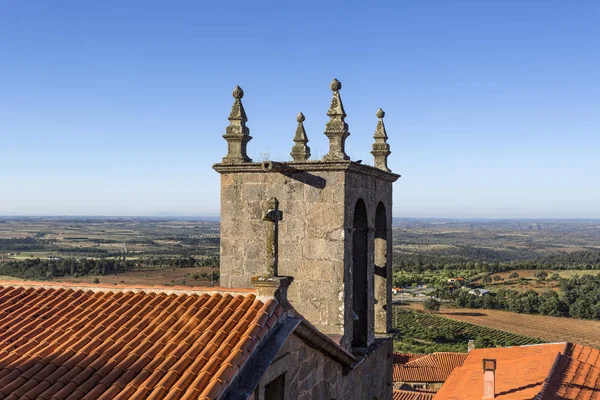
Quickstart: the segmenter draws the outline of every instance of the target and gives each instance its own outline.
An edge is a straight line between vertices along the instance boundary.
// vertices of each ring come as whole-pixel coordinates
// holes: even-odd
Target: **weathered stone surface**
[[[342,348],[366,355],[364,360],[344,369],[333,359],[342,360],[305,344],[308,336],[292,334],[271,364],[252,396],[255,400],[264,400],[265,385],[285,373],[285,399],[391,399],[391,339],[376,338],[376,333],[387,333],[391,326],[391,236],[392,184],[399,176],[388,171],[387,162],[389,151],[382,110],[377,111],[378,122],[372,154],[375,158],[375,167],[349,161],[345,151],[345,140],[350,134],[345,119],[346,115],[340,95],[341,83],[334,79],[331,85],[333,93],[325,133],[329,140],[329,151],[322,161],[308,161],[310,151],[304,125],[304,116],[300,113],[292,152],[293,162],[251,163],[246,154],[246,144],[250,139],[246,116],[241,101],[243,93],[239,87],[234,92],[234,102],[226,135],[229,151],[222,163],[213,166],[221,175],[221,285],[228,287],[248,287],[254,284],[260,294],[276,297],[285,294],[291,306],[320,331],[331,335]],[[273,280],[292,276],[295,282],[282,293]],[[266,206],[271,198],[279,199],[275,206]]]
[[[388,138],[383,119],[386,113],[380,108],[376,114],[378,121],[374,136],[375,142],[372,147],[371,153],[374,157],[374,166],[387,172],[391,172],[387,164],[388,157],[391,153],[389,144],[386,143]]]
[[[382,204],[387,212],[386,229],[391,229],[391,186],[397,176],[371,167],[349,162],[338,163],[318,162],[281,163],[283,170],[276,172],[263,172],[255,163],[228,167],[221,165],[215,167],[222,173],[222,203],[221,231],[222,243],[221,273],[226,279],[221,284],[248,287],[251,277],[267,273],[266,239],[269,225],[262,219],[265,201],[271,197],[277,197],[285,218],[279,222],[278,241],[278,268],[281,275],[293,276],[295,280],[289,290],[290,300],[296,309],[324,332],[352,336],[353,306],[352,283],[352,244],[354,206],[360,198],[366,203],[369,234],[367,287],[370,294],[368,300],[369,309],[368,320],[371,341],[375,332],[386,332],[391,322],[388,303],[391,299],[391,281],[387,279],[380,283],[375,276],[375,216],[378,204]],[[391,239],[377,246],[388,248],[387,254],[391,254]],[[293,174],[285,171],[288,165],[294,168]]]
[[[226,128],[226,132],[223,136],[226,140],[228,144],[228,154],[223,158],[222,162],[226,164],[246,163],[252,161],[247,155],[247,144],[252,138],[249,134],[249,129],[246,125],[247,117],[241,100],[244,94],[243,90],[237,85],[233,92],[234,102],[229,117],[230,125]]]
[[[327,114],[330,118],[326,125],[325,135],[327,136],[330,142],[329,145],[329,152],[323,157],[323,161],[350,160],[349,156],[345,152],[345,141],[350,134],[348,130],[348,125],[345,121],[346,114],[344,109],[339,91],[342,87],[341,82],[334,78],[330,86],[333,93],[331,104]]]
[[[307,145],[308,141],[307,135],[303,123],[305,119],[304,115],[300,112],[297,117],[298,127],[297,127],[294,139],[295,144],[292,149],[291,155],[294,161],[306,161],[310,156],[310,149]]]
[[[278,353],[273,362],[261,379],[255,392],[255,400],[264,400],[264,387],[280,375],[285,374],[285,399],[331,400],[336,399],[362,400],[366,399],[391,400],[392,396],[392,343],[391,339],[383,339],[362,363],[355,368],[346,373],[338,363],[329,358],[318,350],[309,346],[296,336],[292,334]]]

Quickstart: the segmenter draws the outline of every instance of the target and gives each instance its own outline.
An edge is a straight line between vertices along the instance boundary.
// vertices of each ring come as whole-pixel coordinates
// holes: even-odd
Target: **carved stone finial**
[[[297,117],[298,125],[296,131],[295,136],[293,140],[295,144],[292,149],[291,155],[294,161],[306,161],[311,155],[310,151],[310,147],[307,146],[308,140],[306,132],[303,123],[305,119],[304,115],[300,112]]]
[[[345,119],[346,115],[339,92],[341,90],[342,86],[341,82],[334,78],[330,86],[333,93],[331,104],[327,114],[330,118],[330,121],[326,125],[325,135],[328,137],[330,142],[328,154],[322,159],[326,161],[336,161],[349,160],[350,157],[345,153],[345,140],[350,134],[347,123],[345,123]]]
[[[388,167],[387,162],[388,157],[391,153],[389,144],[386,143],[388,138],[383,119],[386,113],[380,108],[376,114],[378,121],[374,136],[375,142],[372,147],[371,153],[374,157],[374,167],[383,170],[387,172],[392,172]]]
[[[341,82],[334,78],[331,84],[330,85],[331,90],[333,91],[337,91],[341,90],[342,86]]]
[[[244,95],[243,89],[238,85],[237,84],[232,93],[232,94],[235,99],[242,99]]]
[[[228,118],[230,125],[226,128],[226,132],[223,136],[228,143],[228,152],[222,161],[225,164],[233,164],[250,162],[252,161],[247,155],[246,147],[248,142],[253,138],[249,134],[249,129],[246,125],[247,117],[241,100],[245,94],[240,86],[236,86],[232,94],[235,100]]]

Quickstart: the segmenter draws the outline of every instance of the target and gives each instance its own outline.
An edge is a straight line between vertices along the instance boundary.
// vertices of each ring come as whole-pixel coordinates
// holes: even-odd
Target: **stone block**
[[[289,219],[285,219],[286,215],[284,213],[284,220],[280,222],[280,237],[287,241],[294,241],[303,240],[306,235],[306,222],[302,219],[290,217]]]
[[[290,200],[294,201],[302,201],[304,198],[304,183],[289,179],[284,182],[282,186],[282,191],[281,200],[284,201]]]
[[[342,245],[338,245],[325,239],[306,239],[303,244],[303,257],[307,260],[343,260],[344,256],[344,248]]]
[[[246,260],[264,260],[266,256],[266,244],[262,241],[253,240],[249,240],[245,242],[245,251],[244,256]]]
[[[308,203],[322,203],[331,201],[331,193],[330,189],[328,190],[313,187],[306,185],[304,188],[304,200]]]
[[[224,238],[220,238],[220,253],[221,257],[229,257],[233,259],[241,260],[244,254],[242,245],[239,240]]]
[[[315,238],[318,237],[326,237],[329,233],[338,229],[343,228],[344,224],[344,214],[343,209],[341,209],[332,203],[323,203],[321,204],[314,204],[307,215],[306,220],[306,230],[307,236]]]
[[[242,199],[244,202],[257,201],[264,201],[267,199],[266,192],[267,188],[267,184],[262,184],[259,183],[255,184],[245,184],[242,189]]]
[[[255,260],[247,259],[243,260],[242,265],[243,263],[243,273],[252,277],[255,276],[261,276],[267,274],[267,267],[266,258],[261,259],[253,259]]]
[[[262,220],[263,214],[266,208],[265,206],[265,202],[261,200],[254,200],[252,201],[248,201],[241,204],[242,219],[247,220]]]
[[[246,288],[251,287],[251,275],[237,275],[235,276],[230,276],[230,287],[242,288]]]
[[[302,246],[301,242],[295,241],[283,241],[285,242],[280,241],[279,250],[279,260],[296,260],[300,261],[302,257]]]

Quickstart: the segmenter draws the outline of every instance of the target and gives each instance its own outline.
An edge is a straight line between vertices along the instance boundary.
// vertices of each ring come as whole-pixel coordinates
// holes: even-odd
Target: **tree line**
[[[207,267],[218,268],[220,259],[216,256],[204,258],[186,257],[169,258],[165,257],[152,257],[129,260],[121,258],[104,258],[94,259],[86,258],[76,259],[71,257],[58,259],[42,259],[36,258],[0,263],[0,275],[16,277],[26,279],[50,279],[55,277],[118,274],[116,273],[145,269],[174,268]]]
[[[587,250],[568,254],[552,255],[530,260],[518,260],[507,262],[496,262],[476,261],[455,256],[449,256],[429,254],[419,254],[393,253],[393,267],[394,271],[402,271],[416,273],[422,273],[426,271],[457,270],[469,270],[477,272],[500,272],[510,270],[537,269],[569,270],[573,269],[584,270],[600,270],[600,251],[596,250]]]
[[[453,301],[457,307],[466,308],[477,308],[503,310],[518,313],[580,318],[600,320],[600,274],[594,275],[575,276],[569,279],[560,279],[560,293],[555,291],[548,291],[541,293],[531,290],[523,292],[507,289],[501,289],[497,293],[480,296],[474,295],[465,290],[450,291],[446,290],[438,290],[436,294],[443,299]]]

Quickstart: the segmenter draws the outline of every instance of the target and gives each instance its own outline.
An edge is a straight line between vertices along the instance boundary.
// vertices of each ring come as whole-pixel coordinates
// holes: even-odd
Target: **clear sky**
[[[376,110],[383,107],[391,147],[390,168],[403,176],[394,186],[394,216],[419,217],[600,217],[600,1],[502,0],[374,1],[133,1],[25,0],[3,2],[0,14],[0,215],[218,215],[219,175],[210,167],[227,153],[224,133],[236,83],[245,90],[244,102],[253,139],[248,146],[250,157],[288,160],[298,112],[303,111],[313,157],[327,153],[327,138],[323,135],[331,93],[328,86],[333,77],[339,78],[351,134],[346,143],[349,156],[370,163]]]

